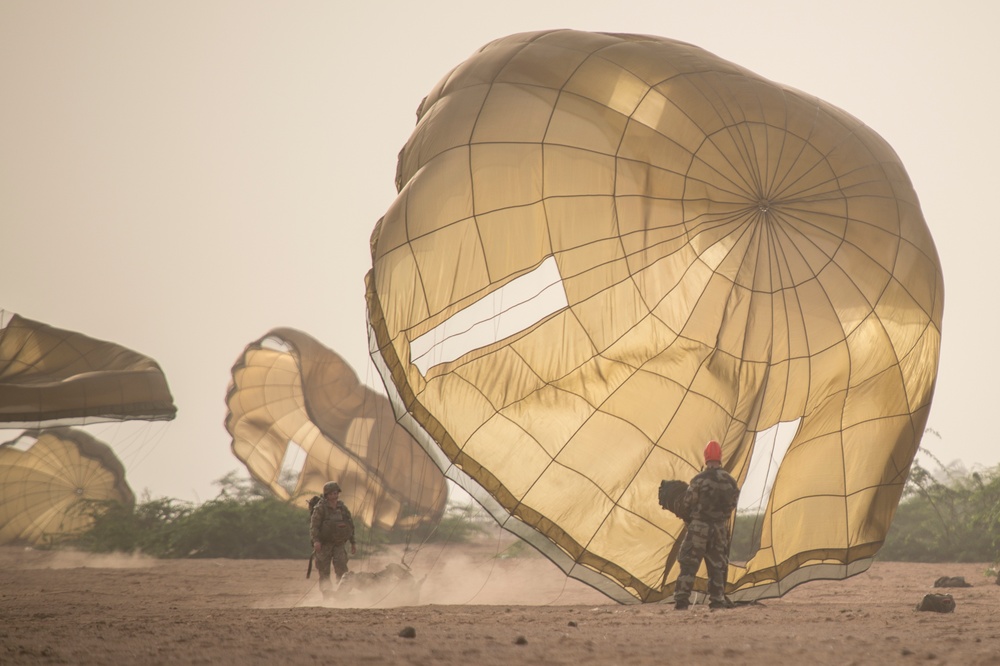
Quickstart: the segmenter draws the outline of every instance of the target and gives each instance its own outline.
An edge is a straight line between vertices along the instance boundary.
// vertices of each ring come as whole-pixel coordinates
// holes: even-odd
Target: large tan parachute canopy
[[[447,499],[446,479],[425,452],[397,422],[387,399],[360,383],[353,369],[338,355],[302,331],[278,327],[248,346],[233,367],[227,401],[226,427],[232,437],[232,451],[247,467],[252,476],[269,487],[277,496],[305,506],[311,494],[321,494],[324,482],[337,480],[342,488],[342,498],[360,522],[385,530],[409,530],[437,525],[443,513]]]
[[[4,327],[7,316],[0,310],[0,424],[4,427],[39,428],[54,425],[72,425],[115,420],[171,420],[177,412],[165,376],[153,359],[116,344],[91,338],[81,333],[60,329],[12,314]]]
[[[79,533],[92,525],[92,518],[84,503],[88,501],[117,501],[130,508],[134,505],[134,496],[125,479],[125,472],[121,463],[108,446],[82,431],[62,427],[49,429],[25,431],[13,440],[0,445],[0,543],[21,542],[32,545],[42,544]]]
[[[725,467],[737,476],[762,530],[760,546],[748,561],[730,566],[728,591],[736,599],[774,596],[807,579],[844,577],[866,569],[885,537],[927,420],[937,370],[944,291],[939,261],[910,181],[891,146],[860,121],[828,103],[768,80],[694,46],[658,37],[558,31],[514,35],[492,42],[447,74],[419,106],[417,127],[399,155],[398,196],[372,234],[368,303],[373,352],[403,423],[431,450],[446,458],[443,468],[506,527],[532,543],[568,572],[621,601],[656,601],[671,597],[678,568],[674,558],[685,524],[657,504],[661,480],[689,480],[702,467],[701,451],[709,439],[722,441]]]

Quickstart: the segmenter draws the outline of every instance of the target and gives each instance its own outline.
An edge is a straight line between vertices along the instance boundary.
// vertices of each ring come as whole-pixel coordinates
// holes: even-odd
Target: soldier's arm
[[[346,505],[341,502],[340,505],[341,511],[345,521],[350,525],[350,534],[349,541],[351,545],[351,554],[356,554],[355,526],[352,515]]]
[[[349,539],[352,546],[355,545],[355,524],[353,520],[353,517],[349,510],[344,506],[344,512],[347,522],[351,528],[351,534]]]
[[[689,485],[684,494],[682,501],[684,507],[689,515],[691,514],[698,504],[700,496],[700,480],[696,477]]]
[[[730,511],[735,511],[738,506],[739,502],[740,490],[738,485],[735,480],[736,479],[732,479],[732,487],[731,504]]]

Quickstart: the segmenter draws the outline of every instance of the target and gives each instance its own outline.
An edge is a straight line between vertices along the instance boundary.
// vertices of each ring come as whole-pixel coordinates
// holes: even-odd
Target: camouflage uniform
[[[708,573],[708,592],[712,604],[726,604],[725,591],[730,546],[729,519],[738,502],[739,491],[736,480],[722,467],[710,467],[693,478],[683,498],[683,503],[690,516],[687,526],[687,531],[679,551],[678,560],[680,571],[675,587],[674,600],[680,606],[688,603],[698,568],[704,558]]]
[[[338,582],[348,570],[348,558],[346,548],[347,543],[355,544],[354,525],[352,516],[343,502],[338,500],[334,508],[325,498],[317,504],[311,515],[310,536],[313,543],[318,541],[322,544],[319,552],[315,554],[315,563],[319,576],[319,589],[325,594],[331,587],[330,579],[332,562]]]

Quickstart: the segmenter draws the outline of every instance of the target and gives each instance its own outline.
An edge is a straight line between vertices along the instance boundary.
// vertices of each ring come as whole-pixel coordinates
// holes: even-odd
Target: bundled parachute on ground
[[[540,549],[565,571],[623,602],[669,599],[678,570],[674,558],[685,524],[657,504],[660,480],[689,480],[702,465],[701,450],[710,438],[723,442],[724,464],[743,485],[759,460],[771,463],[760,496],[762,542],[749,561],[731,565],[727,589],[736,600],[774,596],[807,579],[844,577],[865,570],[885,538],[927,418],[936,377],[944,293],[939,260],[910,181],[892,147],[860,121],[824,101],[773,82],[689,44],[656,37],[557,31],[513,35],[488,44],[445,76],[419,106],[417,126],[399,156],[396,199],[372,233],[367,293],[372,352],[402,423],[499,522]],[[792,432],[786,452],[763,441],[780,426]]]
[[[247,347],[234,366],[227,401],[226,427],[232,437],[232,451],[247,467],[252,476],[269,487],[277,496],[305,506],[311,493],[321,494],[323,483],[336,479],[342,488],[341,499],[350,507],[355,519],[383,530],[409,530],[437,525],[443,514],[447,498],[446,480],[439,469],[405,430],[396,423],[389,400],[360,383],[354,371],[340,356],[303,332],[288,328],[275,328]]]
[[[119,420],[171,420],[177,414],[166,380],[159,366],[153,359],[116,344],[92,338],[78,332],[60,329],[13,314],[4,326],[0,320],[0,426],[38,428],[53,425],[70,425]],[[0,319],[7,320],[4,311],[0,311]]]
[[[0,543],[16,542],[37,545],[77,534],[90,526],[93,517],[80,502],[95,501],[116,501],[128,507],[134,506],[135,496],[126,482],[124,467],[109,447],[83,431],[66,427],[25,431],[13,440],[0,444]]]

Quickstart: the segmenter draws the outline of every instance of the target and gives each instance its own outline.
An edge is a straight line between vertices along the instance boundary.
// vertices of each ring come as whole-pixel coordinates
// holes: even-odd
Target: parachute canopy
[[[232,437],[232,451],[247,467],[252,476],[269,487],[277,496],[305,507],[310,493],[321,494],[323,484],[334,479],[342,488],[341,499],[349,506],[356,520],[384,530],[409,530],[438,524],[447,502],[446,478],[412,437],[397,424],[387,398],[362,385],[354,371],[340,356],[303,332],[288,328],[275,328],[248,346],[232,368],[232,381],[228,390],[226,427]]]
[[[702,466],[702,449],[711,438],[723,443],[723,464],[745,485],[751,464],[762,460],[768,477],[759,498],[763,535],[753,558],[730,566],[727,588],[735,599],[774,596],[807,579],[845,577],[865,569],[884,540],[927,418],[937,370],[944,291],[939,259],[907,174],[891,146],[860,121],[824,101],[756,75],[695,46],[658,37],[559,30],[509,36],[488,44],[445,76],[419,105],[417,126],[399,155],[396,199],[373,231],[367,293],[372,352],[401,420],[428,449],[447,459],[442,467],[509,529],[528,540],[569,573],[623,602],[664,600],[672,595],[684,523],[657,504],[660,480],[689,480]],[[766,441],[779,425],[791,433],[787,448]]]
[[[0,316],[0,424],[4,427],[39,428],[54,425],[70,425],[119,420],[171,420],[177,413],[164,374],[153,359],[116,344],[92,338],[77,332],[60,329],[13,314],[6,326],[1,326],[5,317]]]
[[[82,431],[64,427],[25,431],[13,440],[0,444],[0,543],[21,542],[34,545],[81,532],[92,524],[92,516],[80,505],[82,501],[117,501],[130,508],[134,505],[135,497],[125,479],[124,467],[108,446]]]

